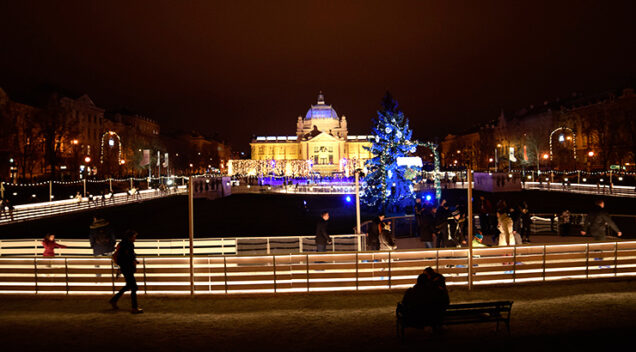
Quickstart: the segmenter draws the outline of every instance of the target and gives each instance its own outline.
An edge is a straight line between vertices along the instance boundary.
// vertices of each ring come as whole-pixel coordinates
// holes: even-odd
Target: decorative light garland
[[[106,136],[116,136],[117,138],[119,148],[118,151],[118,164],[121,164],[121,160],[122,160],[121,156],[122,150],[122,145],[120,136],[115,132],[113,131],[107,131],[102,135],[101,142],[100,163],[101,164],[103,164],[104,150],[104,141]]]
[[[553,160],[553,156],[552,139],[554,133],[560,130],[563,131],[567,132],[569,131],[573,136],[572,140],[573,146],[573,156],[576,161],[576,135],[573,130],[567,127],[560,127],[551,132],[549,140],[550,154],[550,160]]]

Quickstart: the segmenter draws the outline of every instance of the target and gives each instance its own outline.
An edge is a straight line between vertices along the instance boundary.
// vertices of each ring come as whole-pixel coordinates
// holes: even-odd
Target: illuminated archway
[[[559,127],[551,132],[549,139],[550,155],[550,160],[553,160],[553,149],[552,144],[553,136],[557,131],[568,132],[572,134],[573,153],[573,157],[576,162],[576,135],[573,130],[567,127]]]
[[[117,138],[118,148],[118,164],[122,164],[122,160],[121,156],[122,152],[122,145],[120,136],[115,132],[113,131],[107,131],[102,135],[101,140],[100,160],[100,164],[103,164],[104,156],[104,143],[106,139],[107,135],[108,137],[110,147],[114,145],[110,145],[110,142],[112,139],[114,144],[114,139],[112,138],[116,137]]]

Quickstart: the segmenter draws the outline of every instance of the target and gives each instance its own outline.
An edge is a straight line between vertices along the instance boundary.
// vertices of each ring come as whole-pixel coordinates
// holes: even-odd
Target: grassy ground
[[[495,332],[494,324],[478,324],[453,326],[442,336],[433,336],[429,330],[407,329],[406,341],[402,344],[395,336],[394,309],[403,292],[300,294],[295,295],[222,297],[140,297],[140,302],[147,312],[141,315],[132,315],[123,309],[130,303],[125,296],[120,303],[121,311],[111,311],[106,304],[107,297],[53,297],[49,296],[3,297],[0,301],[0,340],[4,346],[12,346],[9,350],[31,351],[52,350],[144,351],[149,350],[186,351],[330,351],[454,350],[527,351],[612,349],[623,343],[633,344],[633,330],[636,326],[636,281],[611,281],[610,282],[539,284],[523,286],[478,288],[472,291],[458,288],[450,289],[452,303],[497,300],[514,300],[512,315],[512,333]]]

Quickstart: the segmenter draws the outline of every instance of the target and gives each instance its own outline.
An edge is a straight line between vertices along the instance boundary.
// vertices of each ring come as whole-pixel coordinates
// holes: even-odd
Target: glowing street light
[[[90,163],[91,159],[89,156],[86,156],[84,159],[84,160],[86,163]]]
[[[589,157],[594,157],[595,154],[594,151],[589,151],[588,154]]]
[[[120,162],[121,165],[124,165],[125,164],[125,160],[123,159],[121,159]]]
[[[548,153],[544,153],[546,154],[543,154],[543,159],[547,160],[549,158],[549,154]]]
[[[74,139],[70,142],[74,145],[76,145],[80,142],[76,139]]]

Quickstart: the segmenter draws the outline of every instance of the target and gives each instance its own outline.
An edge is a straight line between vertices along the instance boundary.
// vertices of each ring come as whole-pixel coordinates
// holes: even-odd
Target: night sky
[[[416,137],[423,139],[461,130],[479,122],[496,118],[501,108],[510,111],[577,92],[590,94],[633,84],[636,71],[636,1],[466,1],[345,1],[323,2],[292,1],[288,3],[269,1],[99,1],[0,1],[0,86],[13,97],[23,97],[44,84],[80,94],[87,93],[98,106],[111,109],[126,108],[159,121],[164,129],[195,129],[211,134],[216,132],[237,150],[247,150],[251,135],[294,135],[297,115],[304,115],[320,89],[339,114],[347,116],[352,135],[370,133],[371,121],[386,90],[390,90],[411,122]]]

